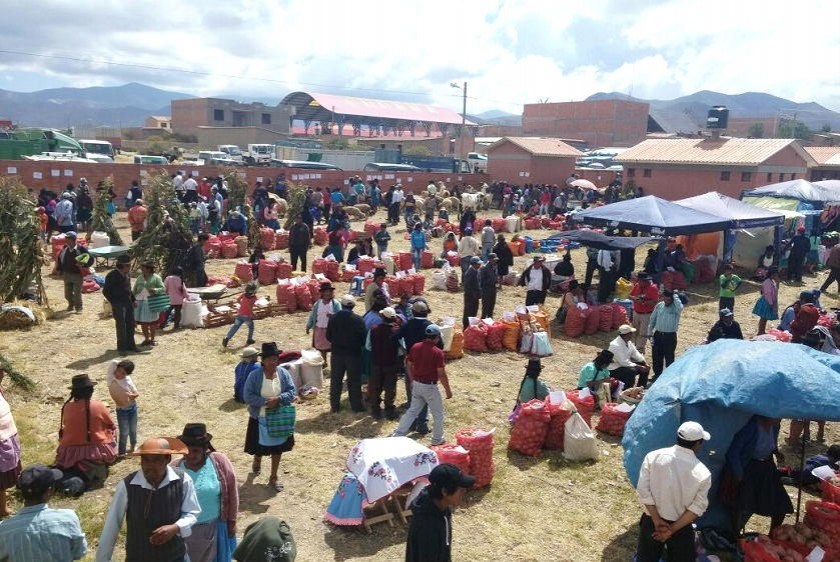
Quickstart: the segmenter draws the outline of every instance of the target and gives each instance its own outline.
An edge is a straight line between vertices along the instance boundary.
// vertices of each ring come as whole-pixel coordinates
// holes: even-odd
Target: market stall
[[[640,403],[626,425],[623,440],[625,469],[632,484],[636,486],[643,458],[652,450],[673,445],[678,426],[685,421],[697,421],[711,434],[711,438],[698,453],[698,457],[712,472],[712,488],[709,494],[709,508],[697,523],[701,527],[729,528],[730,522],[728,512],[719,499],[718,491],[727,451],[735,435],[754,414],[777,418],[840,421],[840,357],[827,354],[798,345],[765,341],[719,340],[711,344],[696,347],[687,351],[665,370]]]

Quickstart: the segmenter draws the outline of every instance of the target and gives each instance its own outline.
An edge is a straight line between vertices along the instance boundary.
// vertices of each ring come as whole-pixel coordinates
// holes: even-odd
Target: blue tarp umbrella
[[[711,440],[705,444],[698,457],[711,471],[713,480],[709,508],[700,520],[700,526],[729,527],[729,518],[726,510],[718,499],[718,489],[727,451],[735,434],[756,414],[777,418],[840,421],[840,357],[813,350],[801,345],[777,342],[753,342],[738,340],[719,340],[711,344],[692,348],[666,369],[638,406],[626,425],[623,440],[625,469],[632,484],[636,485],[644,456],[650,451],[675,444],[677,427],[684,421],[698,421],[711,435]]]
[[[729,220],[682,206],[654,196],[645,196],[584,210],[572,215],[572,220],[589,225],[606,226],[670,236],[720,231],[729,227]]]

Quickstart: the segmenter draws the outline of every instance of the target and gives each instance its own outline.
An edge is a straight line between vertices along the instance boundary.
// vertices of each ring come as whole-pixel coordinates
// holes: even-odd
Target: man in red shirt
[[[634,285],[630,293],[630,298],[633,302],[633,311],[632,326],[637,330],[634,334],[634,344],[639,352],[644,354],[646,345],[648,339],[647,334],[649,319],[652,312],[659,299],[659,290],[657,286],[651,282],[650,275],[644,272],[639,272],[637,276],[637,281]]]
[[[412,382],[411,399],[410,407],[401,418],[399,425],[391,436],[405,436],[422,409],[427,406],[432,415],[434,422],[432,445],[438,445],[443,443],[443,429],[444,415],[442,398],[437,384],[439,381],[444,388],[446,399],[450,399],[452,394],[445,370],[445,363],[444,352],[436,346],[437,341],[440,336],[440,329],[437,325],[431,324],[425,328],[425,339],[413,345],[406,358],[406,371]]]

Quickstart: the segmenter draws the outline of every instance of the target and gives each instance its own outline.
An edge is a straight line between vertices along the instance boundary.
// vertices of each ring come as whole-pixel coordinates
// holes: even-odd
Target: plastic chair
[[[364,292],[363,284],[365,277],[363,276],[354,276],[351,282],[350,289],[350,294],[357,296],[361,296]]]

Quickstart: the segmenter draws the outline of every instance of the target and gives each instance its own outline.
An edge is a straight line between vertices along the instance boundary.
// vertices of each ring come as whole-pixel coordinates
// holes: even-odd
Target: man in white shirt
[[[96,562],[107,562],[111,560],[123,518],[126,518],[126,562],[137,562],[153,560],[157,562],[181,562],[185,559],[186,549],[183,538],[189,536],[201,510],[192,480],[188,475],[169,466],[172,454],[186,454],[187,448],[180,440],[167,438],[149,438],[132,454],[141,456],[141,470],[130,474],[117,484],[100,539],[96,557]]]
[[[429,196],[434,197],[437,193],[438,189],[436,184],[435,184],[433,180],[430,180],[428,184],[426,189],[428,192]]]
[[[175,191],[179,198],[183,197],[184,189],[184,175],[183,171],[178,171],[176,175],[172,179],[172,184]]]
[[[189,203],[197,200],[197,181],[190,175],[183,183],[183,188],[185,192],[184,199],[184,203]]]
[[[636,377],[638,374],[638,385],[643,387],[647,385],[648,374],[650,370],[645,361],[644,355],[638,351],[632,340],[636,329],[626,323],[618,327],[618,336],[609,343],[609,351],[613,353],[613,361],[609,366],[610,376],[624,383],[626,389],[636,386]]]
[[[470,265],[470,258],[479,255],[480,249],[478,240],[472,236],[472,228],[466,227],[464,230],[463,236],[458,244],[458,253],[460,257],[460,261],[462,273],[462,281]]]
[[[546,296],[551,280],[551,272],[544,265],[545,257],[541,255],[537,255],[533,257],[533,263],[524,270],[522,275],[519,280],[519,286],[526,286],[526,306],[538,304],[544,304]]]
[[[711,436],[698,422],[688,421],[679,426],[677,433],[677,444],[671,447],[655,450],[646,455],[642,464],[636,489],[637,495],[645,510],[640,521],[640,531],[637,546],[637,562],[659,562],[663,557],[663,552],[667,549],[665,559],[669,562],[692,562],[696,559],[694,534],[691,523],[705,512],[708,506],[708,494],[711,484],[711,474],[708,468],[697,459],[696,453]]]

